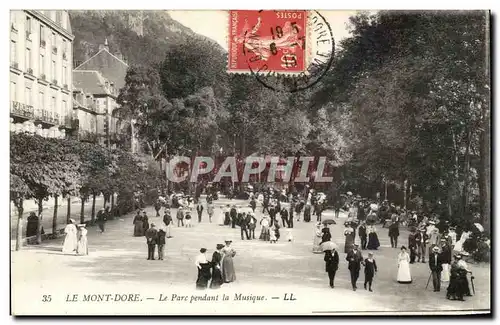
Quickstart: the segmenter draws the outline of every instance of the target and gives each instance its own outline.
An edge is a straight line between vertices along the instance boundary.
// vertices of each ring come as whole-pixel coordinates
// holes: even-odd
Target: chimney
[[[109,47],[107,38],[106,37],[104,44],[100,44],[99,47],[99,51],[103,50],[101,49],[107,49],[105,50],[109,51]]]

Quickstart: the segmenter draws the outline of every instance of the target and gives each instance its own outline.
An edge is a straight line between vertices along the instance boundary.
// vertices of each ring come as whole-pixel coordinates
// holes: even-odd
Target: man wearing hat
[[[353,291],[356,291],[357,287],[356,284],[358,277],[359,279],[359,274],[361,266],[361,264],[364,264],[363,259],[363,257],[361,253],[358,249],[358,245],[354,244],[352,250],[347,253],[346,259],[348,262],[348,268],[350,272],[351,280]]]
[[[422,226],[418,230],[416,235],[415,238],[417,245],[417,252],[418,262],[420,262],[425,263],[425,259],[427,252],[426,248],[427,246],[428,237],[426,233],[426,228]]]
[[[431,252],[432,247],[441,245],[440,244],[440,242],[441,236],[437,227],[434,227],[431,231],[429,235],[429,251]]]
[[[155,260],[155,249],[157,242],[157,238],[158,232],[156,228],[154,223],[150,224],[150,228],[146,231],[145,235],[147,240],[148,252],[148,260]]]
[[[177,227],[184,227],[184,210],[182,206],[179,206],[178,210],[177,211],[176,217],[178,221],[177,223]]]
[[[441,278],[441,273],[443,269],[442,265],[443,263],[442,258],[439,251],[439,247],[435,246],[432,248],[432,252],[429,256],[429,265],[431,272],[432,275],[434,292],[439,292],[440,290]]]

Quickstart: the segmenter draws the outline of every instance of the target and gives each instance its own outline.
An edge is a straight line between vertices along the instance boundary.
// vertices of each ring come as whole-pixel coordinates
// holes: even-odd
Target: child
[[[287,240],[288,242],[292,242],[293,240],[292,229],[288,228],[287,231]]]
[[[277,239],[276,234],[276,227],[273,225],[270,230],[270,243],[276,243]]]
[[[367,282],[369,285],[369,291],[372,292],[372,283],[374,276],[377,271],[377,266],[374,258],[373,257],[373,253],[370,252],[367,259],[365,259],[365,275],[364,288],[366,291],[367,287]]]
[[[187,227],[191,227],[191,213],[189,210],[186,212],[185,219],[185,226]]]

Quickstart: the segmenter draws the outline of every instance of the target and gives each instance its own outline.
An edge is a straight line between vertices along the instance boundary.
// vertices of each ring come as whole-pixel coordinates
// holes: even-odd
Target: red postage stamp
[[[297,74],[306,70],[306,43],[308,11],[301,10],[229,10],[229,43],[228,72],[239,73],[258,72],[273,72],[285,74]]]

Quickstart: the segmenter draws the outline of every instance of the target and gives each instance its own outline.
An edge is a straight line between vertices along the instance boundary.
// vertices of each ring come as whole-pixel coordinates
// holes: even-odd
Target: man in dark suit
[[[328,274],[329,280],[329,284],[331,288],[334,288],[334,281],[339,262],[339,256],[336,250],[335,249],[333,250],[329,250],[325,251],[325,256],[324,258],[326,271]]]
[[[442,257],[439,252],[439,247],[435,246],[434,246],[432,250],[432,252],[429,256],[429,266],[431,271],[433,282],[434,292],[439,292],[440,290],[441,278],[441,273],[443,269],[442,264],[443,264]]]
[[[233,205],[230,210],[231,226],[231,228],[235,228],[236,226],[237,216],[238,214],[237,209],[235,205]]]
[[[198,222],[201,223],[202,218],[202,214],[204,209],[203,204],[202,206],[201,202],[198,202],[196,209],[197,211],[198,218]]]
[[[367,243],[367,238],[366,225],[364,221],[362,221],[361,224],[358,229],[358,232],[361,243],[361,249],[364,250],[366,249]]]
[[[157,235],[158,237],[158,231],[153,223],[152,223],[150,227],[146,232],[145,235],[147,240],[148,250],[148,260],[155,260],[154,256],[155,252],[155,248],[158,240]]]
[[[359,279],[359,274],[361,266],[361,264],[364,264],[363,257],[361,253],[362,252],[358,250],[358,245],[355,244],[352,250],[347,253],[346,259],[348,262],[348,268],[350,272],[351,278],[351,282],[353,290],[356,291],[357,287],[356,284],[358,277]]]
[[[282,224],[284,228],[287,227],[289,228],[290,226],[288,220],[288,212],[285,207],[280,211],[280,215],[282,220]]]
[[[244,240],[244,232],[248,241],[250,238],[248,230],[249,225],[250,221],[250,216],[246,214],[241,214],[240,218],[241,218],[240,222],[239,223],[241,235],[241,239]]]

